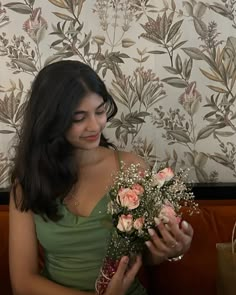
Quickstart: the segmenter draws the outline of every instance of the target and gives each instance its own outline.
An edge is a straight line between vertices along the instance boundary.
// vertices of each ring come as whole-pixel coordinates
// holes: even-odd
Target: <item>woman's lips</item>
[[[100,134],[95,134],[97,135],[86,136],[88,137],[84,137],[82,138],[88,141],[96,141],[99,137]]]

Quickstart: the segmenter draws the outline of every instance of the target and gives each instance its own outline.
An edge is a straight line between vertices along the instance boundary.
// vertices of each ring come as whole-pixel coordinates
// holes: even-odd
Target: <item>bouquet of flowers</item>
[[[194,196],[190,188],[187,184],[187,171],[181,170],[175,175],[171,168],[165,168],[158,171],[153,170],[141,170],[139,164],[132,164],[127,168],[123,162],[121,169],[115,177],[114,184],[110,189],[109,194],[108,212],[112,217],[112,231],[105,258],[95,285],[97,293],[100,295],[104,294],[109,283],[116,271],[120,260],[122,256],[126,255],[130,257],[139,254],[144,250],[145,242],[150,239],[148,232],[148,228],[155,228],[155,218],[159,218],[164,223],[169,220],[179,223],[181,219],[180,209],[184,206],[188,207],[191,213],[197,209],[197,205],[194,201]]]

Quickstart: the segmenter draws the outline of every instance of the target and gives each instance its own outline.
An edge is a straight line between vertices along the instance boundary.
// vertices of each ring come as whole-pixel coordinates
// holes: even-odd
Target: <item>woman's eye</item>
[[[99,110],[95,113],[99,115],[106,113],[105,112],[107,111],[104,109],[100,110]]]
[[[75,122],[81,122],[86,118],[82,117],[81,118],[77,117],[79,118],[75,118],[74,117],[73,122],[77,123]]]

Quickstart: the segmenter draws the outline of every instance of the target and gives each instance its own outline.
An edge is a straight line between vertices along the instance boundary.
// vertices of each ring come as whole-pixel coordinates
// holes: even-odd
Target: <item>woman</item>
[[[119,170],[120,158],[127,164],[138,163],[145,169],[145,164],[139,157],[129,153],[115,151],[102,133],[107,121],[116,114],[117,108],[112,98],[108,93],[104,84],[98,76],[89,66],[77,61],[60,61],[46,67],[40,71],[33,84],[22,127],[21,138],[18,146],[12,178],[12,188],[10,200],[10,272],[14,295],[79,295],[96,294],[94,286],[105,252],[106,241],[109,235],[109,230],[102,223],[106,215],[107,198],[106,197],[107,189],[112,183],[112,173]],[[161,223],[157,225],[163,239],[159,238],[154,229],[150,229],[150,239],[147,243],[148,255],[144,258],[151,263],[159,264],[169,258],[184,254],[189,248],[193,232],[191,226],[184,222],[180,228],[170,222],[168,229]],[[146,293],[135,277],[141,265],[141,258],[137,257],[136,261],[128,268],[128,257],[123,257],[120,262],[117,273],[113,276],[105,295],[120,295],[124,294],[139,295]],[[38,240],[44,250],[45,265],[41,272],[38,266]]]

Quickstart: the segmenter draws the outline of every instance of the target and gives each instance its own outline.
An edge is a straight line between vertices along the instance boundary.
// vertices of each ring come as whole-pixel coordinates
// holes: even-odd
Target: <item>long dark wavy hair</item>
[[[39,72],[33,83],[29,99],[27,105],[21,130],[19,143],[17,147],[11,179],[12,183],[12,190],[16,206],[19,210],[24,211],[32,210],[34,213],[55,221],[59,219],[58,208],[58,200],[62,201],[78,180],[78,173],[74,158],[74,148],[66,139],[65,135],[67,130],[71,127],[73,120],[73,114],[80,101],[90,92],[100,95],[106,103],[107,107],[107,120],[111,119],[117,113],[117,107],[113,99],[107,90],[105,85],[93,69],[87,65],[78,61],[66,60],[48,65]],[[22,186],[23,195],[19,202],[16,193],[18,184]],[[100,145],[107,147],[112,146],[102,134]]]

